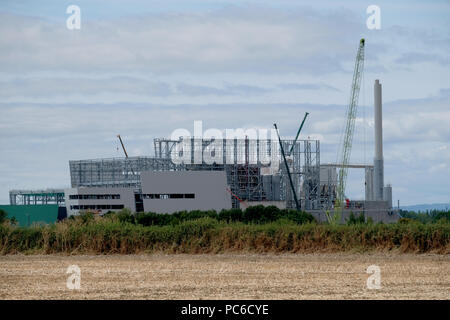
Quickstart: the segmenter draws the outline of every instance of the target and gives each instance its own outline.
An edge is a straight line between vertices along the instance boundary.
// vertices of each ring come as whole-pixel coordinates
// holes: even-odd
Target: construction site
[[[126,208],[134,212],[144,212],[170,213],[183,210],[217,210],[236,208],[244,209],[254,205],[274,206],[305,211],[312,214],[320,221],[338,220],[343,223],[350,213],[357,214],[363,213],[374,221],[393,222],[399,218],[392,208],[392,186],[384,184],[382,117],[382,88],[379,80],[374,81],[374,108],[375,132],[374,159],[372,164],[352,164],[350,160],[362,73],[364,66],[364,39],[360,39],[351,86],[350,99],[346,113],[346,122],[336,163],[320,163],[320,140],[300,139],[302,128],[308,116],[306,112],[294,139],[284,139],[280,137],[276,126],[277,139],[242,138],[226,139],[212,139],[193,137],[182,137],[178,139],[154,138],[154,156],[129,157],[122,138],[118,136],[125,156],[121,158],[105,158],[70,161],[70,188],[64,189],[30,190],[10,190],[10,206],[2,207],[26,206],[53,205],[58,208],[58,216],[65,216],[61,211],[66,211],[67,216],[76,215],[83,211],[90,211],[99,214]],[[348,199],[345,189],[349,168],[363,169],[365,173],[365,199]]]

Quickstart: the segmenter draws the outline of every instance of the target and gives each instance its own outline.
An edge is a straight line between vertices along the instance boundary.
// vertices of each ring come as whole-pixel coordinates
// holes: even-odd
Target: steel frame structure
[[[45,190],[11,190],[9,193],[10,201],[10,205],[33,205],[56,204],[60,206],[65,206],[64,190],[60,189],[47,189]]]
[[[154,142],[155,157],[135,157],[69,161],[72,188],[84,186],[135,187],[136,193],[140,193],[140,172],[145,171],[221,170],[226,171],[228,184],[232,193],[242,200],[249,201],[269,201],[273,200],[286,201],[286,207],[295,208],[292,192],[288,184],[286,168],[283,164],[278,141],[255,139],[222,139],[218,140],[193,138],[176,140],[157,138]],[[283,147],[289,151],[293,145],[288,161],[296,193],[301,202],[302,209],[320,209],[320,195],[320,145],[318,140],[299,140],[294,144],[294,140],[282,140]],[[173,161],[185,151],[182,146],[191,146],[190,154],[186,153],[183,161]],[[218,155],[222,155],[222,161],[208,162],[207,155]],[[239,207],[239,200],[230,195],[232,200],[233,207]]]

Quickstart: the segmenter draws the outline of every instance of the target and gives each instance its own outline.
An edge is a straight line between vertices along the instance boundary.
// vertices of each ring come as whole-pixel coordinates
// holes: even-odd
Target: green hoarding
[[[58,205],[55,204],[51,205],[0,205],[0,209],[6,211],[8,220],[14,216],[20,226],[29,226],[35,223],[54,223],[57,221],[58,213]]]

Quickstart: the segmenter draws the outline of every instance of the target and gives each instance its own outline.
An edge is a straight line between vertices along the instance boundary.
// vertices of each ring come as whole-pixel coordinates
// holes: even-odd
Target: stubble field
[[[100,255],[94,256],[80,255],[70,256],[48,255],[8,255],[0,257],[0,299],[7,299],[414,299],[450,299],[450,257],[446,255],[389,254],[377,253],[375,254],[291,254],[275,255],[269,254],[175,255]],[[79,290],[69,290],[65,284],[70,274],[65,274],[69,265],[78,265],[81,271],[81,286]],[[369,275],[366,271],[370,265],[378,265],[381,271],[381,289],[368,289],[366,285]]]

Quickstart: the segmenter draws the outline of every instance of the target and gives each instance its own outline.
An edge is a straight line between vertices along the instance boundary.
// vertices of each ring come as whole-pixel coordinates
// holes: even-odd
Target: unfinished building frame
[[[155,157],[136,157],[69,161],[72,188],[85,186],[134,187],[136,193],[141,193],[140,173],[144,171],[165,171],[216,170],[225,171],[233,207],[239,207],[241,201],[251,202],[266,201],[285,201],[287,208],[294,208],[293,197],[286,170],[277,141],[256,139],[200,139],[194,138],[175,140],[160,138],[154,140]],[[326,199],[322,199],[320,193],[320,144],[318,140],[299,140],[295,143],[292,153],[288,159],[289,169],[293,178],[294,189],[301,202],[302,209],[321,209],[326,203]],[[288,151],[294,143],[294,140],[282,140],[283,147]],[[190,153],[186,153],[186,149],[182,146],[191,145]],[[223,160],[211,162],[211,158]]]
[[[56,204],[59,206],[64,206],[65,202],[64,189],[47,189],[45,190],[11,190],[9,193],[10,201],[10,205],[37,205]]]

